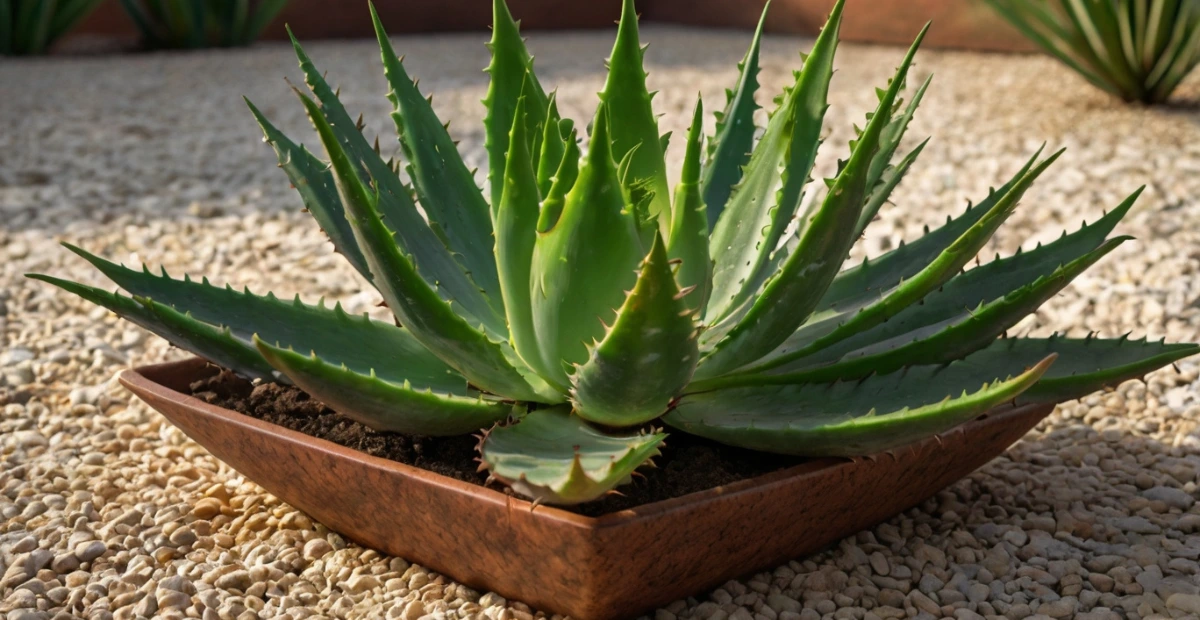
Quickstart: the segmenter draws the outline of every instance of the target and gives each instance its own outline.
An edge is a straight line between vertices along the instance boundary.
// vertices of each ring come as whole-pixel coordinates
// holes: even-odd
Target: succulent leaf
[[[887,92],[881,98],[877,110],[853,148],[849,161],[835,180],[828,195],[820,207],[798,234],[800,240],[796,251],[792,253],[732,329],[716,343],[701,363],[696,374],[703,378],[722,374],[759,359],[781,344],[809,315],[817,306],[823,293],[831,284],[856,237],[858,220],[867,192],[866,184],[870,163],[876,151],[893,105],[917,50],[927,30],[927,25],[919,35],[898,69]]]
[[[893,166],[889,166],[883,171],[879,181],[869,193],[860,216],[857,226],[859,238],[863,235],[866,228],[875,217],[884,204],[890,199],[891,194],[900,183],[929,141],[928,137]]]
[[[163,338],[175,346],[185,349],[216,364],[248,377],[275,381],[277,374],[273,368],[247,343],[234,337],[227,328],[218,327],[195,319],[170,307],[145,298],[134,299],[83,284],[39,274],[26,274],[31,278],[49,283],[113,312],[119,316]]]
[[[396,241],[405,253],[411,254],[420,275],[427,283],[436,284],[439,296],[457,305],[456,310],[475,323],[482,323],[495,337],[506,337],[507,330],[502,313],[502,300],[487,298],[449,251],[444,242],[445,237],[436,224],[427,222],[417,209],[409,190],[389,166],[366,140],[333,91],[293,37],[293,44],[307,83],[320,103],[319,107],[297,91],[314,125],[320,121],[329,126],[330,140],[325,149],[334,143],[345,155],[350,166],[346,173],[352,173],[360,185],[373,187],[379,195],[376,206],[381,216],[396,233]],[[343,195],[343,209],[349,210]]]
[[[747,368],[745,372],[754,372],[774,367],[806,356],[864,331],[889,319],[911,305],[920,301],[962,270],[988,242],[996,231],[1016,208],[1019,200],[1036,179],[1061,155],[1059,151],[1024,175],[982,217],[921,270],[913,274],[907,274],[886,290],[866,290],[854,297],[815,313],[780,346],[764,359]],[[1109,221],[1114,223],[1119,220],[1119,215]]]
[[[665,434],[630,432],[608,434],[593,428],[564,406],[531,411],[512,424],[493,428],[485,435],[480,448],[483,463],[494,477],[508,484],[518,493],[537,502],[565,505],[576,504],[599,498],[621,484],[627,483],[636,469],[657,455]]]
[[[1039,149],[1029,161],[1006,183],[998,189],[992,190],[986,198],[977,205],[968,207],[958,218],[948,219],[945,225],[923,236],[911,243],[904,244],[882,255],[840,272],[822,298],[816,310],[821,311],[838,306],[850,305],[855,298],[889,289],[919,272],[976,224],[983,216],[992,211],[998,201],[1005,197],[1010,189],[1033,168],[1044,149]],[[1114,219],[1108,218],[1114,226],[1120,215]]]
[[[1060,0],[1056,3],[1033,0],[986,0],[1007,20],[1035,44],[1074,70],[1098,88],[1129,101],[1156,103],[1165,101],[1183,78],[1200,62],[1200,7],[1193,2],[1176,0]]]
[[[542,358],[534,328],[531,300],[531,271],[537,235],[536,224],[539,217],[539,190],[529,151],[529,137],[526,131],[525,112],[526,98],[518,99],[510,136],[504,176],[504,189],[496,216],[495,238],[495,256],[499,268],[501,289],[509,324],[511,345],[526,364],[552,383],[553,374]],[[565,393],[565,383],[556,387]]]
[[[997,269],[978,268],[952,279],[944,288],[926,298],[922,304],[909,307],[891,320],[805,357],[773,369],[768,374],[745,372],[690,386],[689,391],[711,389],[715,386],[831,381],[859,378],[878,373],[889,373],[908,365],[946,363],[960,359],[987,345],[1062,289],[1073,279],[1128,238],[1117,237],[1045,274],[1036,273],[1038,265],[1019,265],[1009,262],[1021,256],[995,261],[984,267],[1003,263],[1012,269],[1007,274]],[[989,273],[993,280],[987,284],[990,292],[1018,277],[1036,278],[994,299],[995,292],[982,293],[976,288]],[[972,302],[976,295],[982,295],[985,302]]]
[[[556,174],[560,168],[568,151],[568,140],[574,142],[573,121],[569,119],[555,120],[560,118],[557,107],[556,94],[551,92],[546,117],[551,121],[545,123],[539,151],[530,151],[539,155],[537,163],[537,184],[540,194],[543,198],[548,196]],[[578,159],[577,152],[574,158]]]
[[[332,175],[327,165],[302,146],[292,141],[274,126],[249,99],[244,99],[262,129],[265,141],[272,146],[276,153],[281,167],[300,195],[304,205],[330,239],[336,251],[342,254],[363,277],[370,281],[372,276],[347,220]]]
[[[482,325],[477,330],[438,296],[437,291],[418,276],[413,260],[402,252],[393,232],[386,227],[376,207],[380,194],[372,195],[360,181],[331,126],[314,110],[315,104],[302,96],[331,160],[337,185],[357,240],[375,277],[374,281],[394,315],[427,348],[481,389],[509,398],[556,403],[562,397],[522,363],[506,342],[497,342],[489,338]]]
[[[636,205],[646,201],[648,215],[647,222],[657,221],[660,233],[666,237],[670,234],[671,208],[664,153],[651,103],[651,96],[646,87],[646,73],[643,68],[643,50],[638,37],[638,20],[633,0],[624,0],[622,12],[615,43],[608,64],[608,77],[600,97],[612,118],[609,128],[612,144],[612,158],[618,162],[630,155],[628,187],[632,190],[632,203]]]
[[[402,147],[409,164],[407,170],[425,213],[442,234],[448,247],[488,299],[500,300],[496,260],[492,253],[492,213],[470,170],[466,166],[445,126],[435,113],[429,100],[423,97],[395,54],[372,3],[370,9],[390,90],[388,96],[395,109],[392,115]]]
[[[518,22],[514,21],[504,0],[493,0],[493,15],[492,38],[488,46],[492,54],[491,62],[485,71],[490,75],[489,89],[483,102],[487,111],[484,121],[485,131],[485,147],[488,153],[490,193],[490,203],[494,217],[501,200],[509,134],[513,123],[517,101],[523,94],[527,99],[526,105],[527,129],[530,135],[536,135],[547,120],[546,113],[549,108],[548,98],[533,72],[533,61],[520,34]],[[558,118],[551,118],[550,123],[558,123]]]
[[[873,376],[857,382],[815,383],[737,388],[686,396],[662,420],[673,428],[730,445],[763,451],[804,456],[859,456],[879,453],[945,432],[997,406],[1007,403],[1034,385],[1056,359],[1051,354],[1031,368],[1015,376],[999,380],[997,368],[981,368],[957,362],[944,367],[934,366],[915,367],[883,376]]]
[[[735,187],[742,180],[743,168],[750,159],[756,127],[753,118],[754,112],[761,107],[755,102],[755,94],[759,86],[758,82],[760,46],[765,21],[770,5],[769,0],[764,8],[749,48],[743,60],[739,65],[739,78],[736,90],[731,91],[724,111],[719,114],[715,134],[709,142],[707,157],[703,172],[702,189],[703,202],[706,206],[707,226],[710,231],[715,226]]]
[[[1070,338],[1056,336],[1048,338],[1003,338],[965,358],[962,363],[983,368],[993,368],[1006,364],[1025,364],[1052,354],[1058,355],[1058,360],[1038,383],[1018,397],[1017,404],[1046,402],[1055,403],[1082,397],[1103,388],[1114,388],[1125,381],[1142,377],[1148,373],[1200,352],[1200,346],[1192,344],[1168,344],[1143,340],[1130,340],[1126,337],[1114,339],[1089,338]]]
[[[903,113],[896,115],[883,131],[879,150],[873,159],[868,177],[869,194],[859,219],[858,234],[861,236],[866,227],[878,212],[927,143],[927,139],[892,167],[891,160],[899,146],[910,123],[932,80],[930,75],[916,91]]]
[[[568,123],[566,126],[568,134],[564,144],[564,153],[554,175],[550,180],[551,186],[542,203],[537,225],[537,233],[545,233],[549,231],[556,225],[565,205],[568,194],[574,186],[579,174],[580,149],[577,140],[577,130]]]
[[[253,351],[251,340],[254,335],[304,351],[312,351],[331,362],[345,365],[358,372],[367,372],[373,369],[384,379],[394,382],[408,381],[422,389],[429,388],[446,393],[465,394],[467,386],[462,376],[431,353],[406,329],[344,312],[339,304],[331,308],[301,303],[298,298],[290,302],[281,301],[269,293],[265,296],[210,285],[207,281],[177,280],[152,274],[145,266],[139,271],[110,262],[69,244],[63,245],[87,260],[106,276],[137,298],[147,298],[189,314],[199,321],[228,328],[234,336]]]
[[[702,101],[698,97],[687,141],[681,179],[675,190],[668,250],[669,259],[680,262],[675,275],[677,283],[685,292],[685,302],[688,308],[700,311],[705,307],[710,289],[712,268],[708,245],[708,230],[700,180],[700,166],[703,113]]]
[[[420,390],[407,383],[394,383],[380,378],[373,372],[361,373],[323,360],[315,354],[305,356],[291,349],[272,345],[256,336],[254,343],[262,357],[310,395],[345,416],[376,430],[422,435],[441,436],[466,434],[488,426],[504,419],[514,411],[514,404],[487,400],[479,396],[465,396],[435,393],[427,389]]]
[[[576,414],[588,421],[611,427],[630,427],[658,418],[688,382],[699,358],[696,312],[688,307],[676,283],[662,238],[656,233],[652,247],[641,267],[637,282],[621,307],[610,330],[592,350],[587,362],[579,366],[572,376],[571,398]]]
[[[560,216],[552,228],[538,235],[534,253],[531,292],[534,325],[543,360],[551,367],[549,380],[559,384],[568,384],[566,364],[581,364],[589,358],[585,345],[602,337],[624,299],[623,291],[629,289],[636,279],[635,271],[644,256],[634,215],[626,204],[611,154],[607,106],[602,102],[597,111],[587,157],[574,185],[568,194]]]
[[[705,315],[707,324],[715,324],[753,296],[767,275],[764,268],[798,209],[803,188],[807,184],[820,142],[819,138],[826,109],[828,88],[832,75],[844,0],[839,0],[791,88],[786,90],[782,103],[769,120],[765,133],[754,148],[742,179],[735,188],[712,231],[710,242],[710,254],[714,262],[712,291]]]

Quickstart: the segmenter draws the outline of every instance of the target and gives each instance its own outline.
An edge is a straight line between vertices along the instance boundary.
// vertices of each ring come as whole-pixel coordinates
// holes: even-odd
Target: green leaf
[[[815,313],[778,348],[759,362],[747,368],[745,372],[760,372],[804,357],[864,331],[889,319],[913,304],[918,302],[958,273],[977,255],[1016,208],[1019,200],[1036,179],[1061,155],[1059,151],[1020,178],[988,212],[921,270],[895,281],[885,290],[868,290]],[[1131,198],[1109,221],[1114,225],[1133,203]]]
[[[467,168],[447,130],[434,111],[430,101],[423,97],[397,57],[372,3],[370,8],[387,80],[391,89],[387,95],[395,109],[392,115],[408,165],[407,170],[427,217],[436,224],[446,240],[446,244],[487,298],[499,300],[500,294],[496,263],[492,251],[492,214],[482,192],[476,184],[472,172]]]
[[[978,268],[951,280],[943,289],[925,299],[922,304],[911,306],[891,320],[804,358],[773,369],[770,374],[740,373],[692,385],[688,391],[697,391],[736,385],[780,384],[855,379],[878,373],[889,373],[908,365],[947,363],[964,357],[986,346],[1062,289],[1073,279],[1128,238],[1117,237],[1043,276],[1036,271],[1045,264],[1014,265],[1011,261],[997,269],[993,266],[1019,257],[995,261],[984,268]],[[1005,285],[1018,277],[1028,277],[1035,273],[1036,279],[1015,289]],[[985,293],[976,288],[987,274],[992,276]],[[993,290],[1010,290],[1004,296],[996,298]],[[985,300],[976,304],[977,295]]]
[[[609,434],[598,431],[570,412],[566,406],[531,411],[513,424],[494,428],[487,433],[480,447],[483,464],[492,476],[508,484],[518,493],[539,503],[566,505],[576,504],[599,498],[619,485],[629,482],[634,471],[657,455],[665,433],[631,433]]]
[[[695,311],[687,306],[675,281],[663,241],[656,232],[654,243],[642,266],[636,284],[625,300],[611,329],[591,351],[587,362],[577,367],[572,377],[571,399],[577,415],[588,421],[611,427],[630,427],[647,422],[660,416],[688,382],[699,358],[697,339],[699,329]]]
[[[208,360],[213,363],[248,377],[275,380],[276,374],[273,368],[247,343],[233,336],[229,329],[215,326],[197,320],[170,307],[145,298],[133,299],[77,283],[39,274],[27,274],[27,277],[53,284],[90,302],[103,307],[180,347]]]
[[[742,387],[686,396],[662,419],[673,428],[730,445],[762,451],[812,457],[830,456],[849,457],[870,455],[892,450],[947,431],[1013,399],[1034,385],[1055,359],[1052,354],[1027,371],[1004,380],[997,380],[1006,370],[994,368],[980,368],[957,363],[944,367],[915,367],[884,376],[872,376],[861,381]]]
[[[492,54],[491,62],[485,71],[490,75],[489,89],[483,102],[487,112],[484,119],[485,141],[489,164],[490,202],[494,216],[501,199],[509,134],[513,121],[518,98],[524,94],[526,101],[527,131],[534,136],[547,120],[545,116],[549,103],[544,91],[533,72],[533,60],[526,48],[518,27],[503,0],[493,0],[493,15],[492,38],[488,46]],[[530,85],[523,86],[527,78]],[[559,119],[550,119],[556,123]]]
[[[624,293],[635,281],[635,272],[644,255],[633,213],[627,208],[611,155],[607,106],[602,102],[597,110],[587,158],[554,226],[538,235],[533,262],[531,293],[534,324],[542,358],[554,374],[552,382],[568,384],[566,364],[581,364],[589,357],[585,344],[601,338],[624,299]]]
[[[1172,91],[1200,59],[1200,8],[1195,3],[1176,0],[1059,0],[1058,5],[1032,0],[987,0],[998,12],[1031,40],[1098,87],[1127,101],[1159,103],[1168,98]]]
[[[1121,47],[1116,15],[1116,5],[1111,2],[1097,2],[1093,0],[1063,0],[1062,4],[1068,17],[1082,37],[1088,43],[1094,56],[1105,70],[1109,78],[1121,86],[1125,91],[1140,99],[1143,95],[1144,83],[1139,80],[1127,63]]]
[[[963,364],[980,368],[994,368],[1027,364],[1050,355],[1058,355],[1058,359],[1040,381],[1017,399],[1017,403],[1056,403],[1082,397],[1103,388],[1114,388],[1125,381],[1142,377],[1148,373],[1200,352],[1200,344],[1168,344],[1143,340],[1088,338],[1073,339],[1060,336],[1047,338],[1003,338],[964,359]]]
[[[719,339],[702,362],[696,373],[702,378],[720,375],[761,358],[786,340],[817,306],[823,293],[831,284],[856,237],[856,227],[867,191],[866,183],[870,163],[878,147],[888,116],[919,46],[928,29],[928,25],[917,37],[880,102],[875,114],[854,146],[849,160],[834,182],[822,205],[798,233],[799,243],[776,274],[765,284],[762,294],[754,300],[748,311],[724,337]]]
[[[698,96],[691,126],[688,133],[681,179],[675,190],[670,239],[668,246],[668,256],[679,263],[675,278],[685,295],[684,299],[688,308],[700,310],[705,307],[711,285],[711,262],[708,251],[708,229],[705,214],[706,209],[701,196],[700,173],[700,146],[702,139],[702,103]]]
[[[361,182],[329,123],[313,109],[316,105],[302,96],[331,160],[336,183],[356,238],[375,277],[374,282],[393,313],[425,347],[464,375],[470,383],[486,391],[513,399],[546,402],[560,402],[561,395],[525,367],[506,342],[499,343],[489,339],[482,324],[478,329],[471,326],[418,275],[412,259],[401,252],[392,232],[385,225],[376,207],[380,195],[371,195]]]
[[[148,298],[180,311],[186,311],[197,320],[214,325],[225,326],[252,351],[251,340],[255,334],[271,342],[279,342],[302,351],[313,351],[325,359],[362,373],[374,370],[384,379],[395,382],[409,381],[421,388],[431,388],[444,393],[466,394],[466,380],[420,344],[408,330],[361,316],[348,315],[338,304],[331,309],[324,306],[303,304],[297,298],[289,303],[278,299],[271,292],[264,296],[209,285],[207,281],[177,280],[152,274],[145,266],[139,271],[110,262],[69,244],[63,245],[88,261],[122,288],[139,298]]]
[[[537,166],[537,182],[540,196],[544,197],[548,196],[556,174],[561,167],[569,148],[568,141],[574,143],[573,121],[569,119],[554,121],[560,118],[556,102],[556,94],[551,92],[546,117],[552,120],[544,124]],[[574,158],[578,159],[577,151]]]
[[[292,141],[269,122],[256,106],[248,99],[244,98],[264,133],[264,140],[272,146],[277,155],[280,165],[300,195],[304,205],[330,239],[336,251],[346,257],[353,267],[370,282],[372,278],[364,257],[358,247],[341,203],[332,175],[326,163],[321,161],[304,147]]]
[[[859,219],[857,234],[861,236],[866,227],[875,216],[928,142],[928,138],[893,167],[891,160],[899,146],[910,123],[932,80],[930,75],[916,92],[903,113],[893,118],[883,131],[878,152],[872,160],[867,185],[870,191]]]
[[[712,292],[705,316],[706,322],[711,325],[726,317],[755,294],[768,274],[765,270],[768,261],[798,209],[803,188],[808,182],[819,144],[841,20],[843,1],[839,0],[791,88],[786,90],[780,107],[771,117],[764,134],[753,151],[741,182],[734,189],[732,195],[713,228],[709,252],[714,262]]]
[[[473,323],[482,323],[493,337],[507,337],[501,299],[486,297],[453,256],[444,243],[444,235],[434,222],[429,224],[417,209],[408,190],[395,173],[367,141],[340,102],[337,96],[293,37],[292,41],[307,83],[320,103],[319,108],[301,95],[311,121],[316,125],[319,120],[329,125],[331,138],[346,155],[351,170],[361,185],[372,187],[379,196],[375,207],[397,236],[395,241],[404,253],[411,254],[421,278],[437,288],[440,297],[456,305],[455,310]]]
[[[905,156],[893,167],[886,168],[883,172],[880,181],[868,195],[859,219],[857,226],[859,238],[863,235],[867,227],[890,197],[892,193],[902,180],[930,140],[927,138]]]
[[[469,433],[488,426],[506,418],[516,408],[510,403],[485,400],[481,397],[458,396],[417,389],[406,382],[399,384],[381,379],[373,372],[361,373],[322,360],[315,354],[305,356],[292,350],[274,346],[256,337],[254,343],[264,358],[310,395],[343,415],[375,430],[421,435],[446,436]]]
[[[620,161],[631,153],[629,168],[630,181],[638,191],[632,196],[634,204],[641,202],[643,194],[648,205],[649,222],[657,218],[660,233],[665,236],[669,235],[671,206],[664,154],[651,101],[652,95],[647,91],[643,66],[643,49],[638,40],[638,20],[633,0],[624,0],[621,18],[614,46],[608,62],[608,78],[599,96],[613,119],[610,126],[613,160]]]
[[[495,255],[499,268],[501,289],[509,324],[511,345],[525,363],[553,384],[554,374],[542,359],[535,332],[531,301],[531,272],[536,241],[536,223],[539,217],[539,193],[535,174],[529,152],[529,137],[526,131],[525,114],[525,98],[520,98],[516,108],[509,143],[504,179],[504,190],[496,217]],[[565,384],[554,386],[565,393]]]
[[[716,135],[709,141],[707,157],[703,172],[702,189],[703,201],[707,208],[707,225],[710,230],[715,226],[735,187],[742,178],[743,168],[749,161],[756,129],[753,117],[759,107],[754,99],[758,84],[760,45],[766,16],[770,6],[769,0],[765,5],[750,46],[743,60],[739,65],[739,78],[736,90],[728,92],[727,103],[723,112],[717,113]]]
[[[1193,2],[1186,2],[1178,9],[1179,13],[1175,17],[1172,34],[1164,53],[1146,78],[1148,94],[1147,101],[1154,103],[1165,101],[1179,84],[1194,68],[1200,60],[1200,8]]]
[[[872,294],[878,294],[913,276],[924,268],[970,229],[1000,201],[1034,166],[1044,149],[1039,149],[1029,161],[1005,184],[992,192],[976,206],[969,206],[963,214],[953,219],[948,218],[945,225],[931,232],[926,226],[926,234],[912,243],[906,244],[902,242],[899,247],[873,259],[865,260],[860,265],[843,270],[836,277],[816,308],[820,312],[838,306],[852,305],[854,299]]]
[[[248,44],[258,39],[267,26],[271,24],[290,0],[261,0],[250,20],[242,30],[240,44]]]
[[[561,215],[566,202],[567,194],[572,190],[578,177],[579,171],[580,150],[577,140],[577,131],[572,127],[568,127],[568,134],[565,144],[565,150],[557,170],[551,180],[550,188],[543,201],[537,225],[537,233],[545,233],[551,230],[557,223]]]
[[[34,6],[35,13],[33,18],[28,24],[26,48],[27,53],[40,54],[46,50],[49,41],[50,27],[59,0],[41,0],[35,1],[25,0]]]
[[[1107,78],[1087,43],[1061,23],[1057,17],[1039,0],[985,0],[1019,31],[1042,49],[1070,67],[1094,85],[1115,95],[1121,96],[1120,89]]]

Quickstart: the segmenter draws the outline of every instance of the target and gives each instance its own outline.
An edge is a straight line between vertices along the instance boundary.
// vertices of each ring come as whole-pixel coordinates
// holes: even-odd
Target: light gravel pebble
[[[310,223],[237,96],[245,93],[284,129],[312,144],[303,114],[281,77],[299,81],[290,49],[273,43],[242,51],[9,60],[0,68],[0,392],[0,611],[10,618],[281,618],[340,617],[525,619],[542,614],[492,593],[478,593],[416,565],[350,544],[220,463],[117,386],[111,379],[122,367],[184,357],[157,338],[22,274],[34,270],[101,284],[99,275],[54,243],[63,239],[123,262],[148,264],[275,293],[342,301],[350,310],[378,312],[375,298]],[[1198,364],[1190,360],[1118,389],[1064,405],[1008,453],[910,511],[840,542],[833,549],[668,605],[650,618],[802,619],[1195,617],[1200,614],[1200,517],[1195,508],[1200,460]],[[1194,80],[1180,90],[1180,105],[1152,110],[1117,105],[1056,64],[1041,58],[923,52],[913,80],[938,74],[908,137],[934,139],[854,256],[877,253],[936,224],[1011,175],[1042,141],[1069,151],[1027,196],[985,256],[1047,241],[1101,214],[1143,183],[1149,188],[1121,231],[1139,238],[1120,248],[1013,332],[1135,333],[1178,341],[1200,339],[1200,137]],[[746,34],[648,27],[650,80],[664,129],[683,135],[697,90],[711,109],[719,106],[746,44]],[[479,34],[405,38],[396,43],[475,166],[484,167],[481,120],[487,57]],[[894,49],[845,45],[831,94],[828,141],[817,171],[826,175],[902,54]],[[531,44],[546,85],[557,86],[563,113],[583,121],[592,108],[611,34],[534,34]],[[366,113],[367,132],[392,135],[377,53],[368,42],[314,43],[309,52],[342,89],[348,107]],[[764,95],[778,92],[809,40],[770,36],[764,46]],[[672,149],[671,166],[677,172],[682,149]]]

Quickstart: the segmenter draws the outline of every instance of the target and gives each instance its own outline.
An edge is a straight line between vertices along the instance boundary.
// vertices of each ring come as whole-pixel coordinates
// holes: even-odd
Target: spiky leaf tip
[[[509,485],[518,493],[538,503],[558,505],[573,505],[599,498],[630,479],[635,470],[659,454],[659,447],[667,435],[659,432],[636,432],[606,433],[593,428],[564,406],[537,410],[518,418],[514,424],[498,426],[487,432],[480,446],[482,462],[491,475]]]
[[[656,233],[653,245],[642,265],[637,281],[622,305],[612,326],[599,343],[591,347],[588,360],[577,367],[572,375],[571,399],[577,415],[589,421],[612,427],[626,427],[645,423],[659,416],[690,379],[699,357],[696,312],[688,307],[676,283],[661,236]]]

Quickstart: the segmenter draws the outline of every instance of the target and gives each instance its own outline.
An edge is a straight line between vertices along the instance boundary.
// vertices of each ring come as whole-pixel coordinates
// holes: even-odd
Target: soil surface
[[[428,470],[449,477],[485,486],[488,473],[478,471],[475,436],[435,437],[376,431],[342,416],[296,387],[272,383],[254,385],[228,370],[194,383],[190,386],[191,394],[209,403],[366,453]],[[582,515],[597,516],[649,503],[681,496],[768,473],[800,463],[801,459],[766,454],[735,448],[681,433],[670,435],[653,467],[644,467],[630,484],[619,487],[620,494],[565,509]]]

